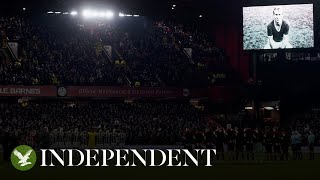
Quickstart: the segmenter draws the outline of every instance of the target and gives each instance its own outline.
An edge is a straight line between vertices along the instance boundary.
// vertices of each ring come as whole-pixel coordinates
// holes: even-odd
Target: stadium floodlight
[[[204,16],[200,15],[199,14],[199,18],[202,18]]]
[[[98,17],[106,17],[106,13],[102,12],[98,12]]]
[[[173,10],[176,8],[172,7],[172,11]]]
[[[139,17],[139,15],[132,15],[135,17]]]
[[[128,17],[132,17],[134,15],[129,14],[125,15]]]
[[[67,15],[69,14],[69,12],[65,12],[62,14]]]
[[[264,107],[264,109],[269,110],[274,110],[274,108],[272,107]]]
[[[245,110],[253,110],[253,107],[245,107]]]
[[[27,10],[25,9],[27,8],[23,8],[23,11]]]
[[[84,10],[82,13],[83,17],[90,18],[112,18],[114,15],[115,14],[111,11],[104,11],[88,10]]]
[[[125,14],[121,13],[119,13],[119,17],[122,17],[127,16]]]
[[[79,13],[76,11],[72,11],[70,14],[73,16],[77,15]]]
[[[176,7],[175,3],[174,5],[173,3],[172,7]]]
[[[60,14],[62,13],[58,11],[56,12],[54,13],[56,14]]]
[[[107,19],[108,18],[112,18],[114,15],[115,14],[111,11],[107,11],[106,14]]]
[[[50,14],[54,14],[53,13],[52,11],[50,11],[46,13]]]
[[[85,10],[82,12],[82,16],[85,17],[90,17],[92,15],[90,10]]]
[[[100,14],[96,11],[92,11],[90,15],[89,13],[89,16],[94,17],[98,17],[99,15]]]

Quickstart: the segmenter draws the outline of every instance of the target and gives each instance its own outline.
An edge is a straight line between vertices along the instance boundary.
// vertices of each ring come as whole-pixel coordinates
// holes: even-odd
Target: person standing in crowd
[[[291,138],[292,147],[293,151],[293,159],[296,160],[302,160],[303,157],[302,156],[301,145],[302,141],[302,137],[300,133],[296,130],[295,130],[292,135]]]
[[[244,133],[242,129],[236,129],[236,159],[239,160],[239,156],[241,156],[242,161],[243,160],[245,159],[244,150],[244,146],[245,142],[244,137]]]
[[[215,132],[216,138],[216,146],[217,156],[217,160],[224,160],[224,148],[225,134],[224,130],[220,127],[219,126]]]
[[[296,145],[297,143],[296,147],[297,145],[297,156],[299,160],[302,160],[303,159],[302,150],[302,136],[297,130],[296,133],[297,139],[296,137],[297,142]]]
[[[75,128],[73,132],[72,145],[73,148],[79,147],[80,145],[80,134],[78,128]]]
[[[197,129],[196,133],[195,131],[195,139],[196,143],[195,148],[197,149],[201,149],[203,148],[204,136],[200,129]]]
[[[236,156],[235,158],[235,154],[236,138],[235,131],[230,127],[232,126],[228,127],[227,128],[227,140],[228,156],[229,160],[235,160]]]
[[[268,127],[265,127],[264,143],[265,146],[266,158],[267,161],[271,161],[272,159],[272,146],[273,136],[271,132],[270,131],[270,127],[266,126]]]
[[[281,160],[289,160],[289,152],[290,140],[290,136],[288,136],[288,134],[283,130],[281,130],[280,139],[282,152],[281,156]]]
[[[274,127],[273,132],[273,137],[272,144],[273,142],[274,157],[273,155],[274,160],[277,160],[279,156],[279,160],[280,159],[281,149],[280,134],[279,130],[278,132],[278,127]]]
[[[185,146],[186,149],[191,150],[192,150],[193,139],[193,135],[190,129],[188,128],[186,128],[184,134],[183,138]]]
[[[315,136],[312,131],[309,131],[308,139],[309,153],[309,160],[315,160],[314,146],[315,144]]]
[[[255,147],[255,152],[258,153],[262,153],[263,151],[263,144],[262,146],[263,140],[263,132],[258,128],[257,127],[254,131],[254,136],[256,137],[255,140],[256,140]]]
[[[206,148],[208,149],[212,149],[214,148],[213,144],[214,140],[214,134],[211,128],[210,129],[206,129],[205,132],[205,136]]]
[[[291,137],[291,146],[293,154],[293,160],[296,160],[297,158],[297,136],[296,131],[293,131]]]
[[[50,135],[49,130],[47,126],[45,126],[42,131],[42,133],[41,131],[39,135],[40,137],[39,136],[40,143],[39,141],[40,145],[40,149],[41,148],[45,149],[50,147]]]
[[[95,148],[96,146],[96,145],[97,137],[96,139],[97,134],[94,129],[95,128],[91,128],[91,129],[88,133],[88,148]]]
[[[253,131],[251,128],[249,128],[245,130],[245,134],[246,148],[246,152],[247,160],[254,160],[254,145],[255,139]]]

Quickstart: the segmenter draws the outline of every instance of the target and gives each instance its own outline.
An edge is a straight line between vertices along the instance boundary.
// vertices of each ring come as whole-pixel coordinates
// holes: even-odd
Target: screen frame
[[[307,52],[308,51],[312,52],[316,50],[316,49],[320,50],[320,49],[316,47],[317,45],[317,39],[316,35],[318,34],[316,30],[317,30],[316,25],[317,24],[316,21],[315,16],[316,18],[315,10],[317,6],[315,2],[311,1],[312,2],[307,1],[303,2],[296,2],[292,1],[294,2],[280,3],[282,2],[274,3],[252,3],[248,2],[241,7],[241,16],[242,14],[241,23],[241,34],[242,32],[241,45],[242,51],[247,52],[267,53],[286,52],[296,52],[303,51]],[[303,48],[299,48],[279,49],[244,49],[244,24],[244,8],[251,7],[256,7],[273,6],[277,6],[296,5],[305,5],[307,4],[312,4],[313,6],[313,47]]]

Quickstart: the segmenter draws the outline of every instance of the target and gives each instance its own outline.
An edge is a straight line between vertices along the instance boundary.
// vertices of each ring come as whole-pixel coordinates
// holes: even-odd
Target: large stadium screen
[[[281,49],[285,49],[314,48],[314,29],[313,4],[294,4],[292,5],[259,6],[243,7],[243,46],[244,50]]]

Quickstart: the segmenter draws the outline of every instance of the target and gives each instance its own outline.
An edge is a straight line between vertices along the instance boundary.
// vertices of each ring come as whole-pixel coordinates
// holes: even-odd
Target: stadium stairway
[[[118,60],[124,61],[124,59],[120,53],[116,48],[115,51],[115,52],[117,56],[119,59]]]
[[[112,54],[114,55],[111,59],[111,57],[107,55],[107,52],[103,50],[103,43],[101,40],[96,47],[96,51],[97,55],[99,54],[105,56],[105,57],[110,59],[109,60],[108,62],[110,62],[111,66],[115,66],[116,59],[117,60],[122,60],[120,61],[124,60],[120,53],[119,52],[119,51],[114,48],[113,47]],[[124,71],[120,71],[118,72],[122,74],[122,78],[126,81],[127,85],[131,86],[132,84],[132,83],[125,73]],[[127,66],[126,69],[126,70],[130,70]]]
[[[4,57],[5,63],[15,62],[12,60],[15,58],[13,58],[11,53],[8,47],[8,42],[7,42],[8,40],[6,35],[4,31],[1,31],[1,38],[2,44],[1,42],[2,46],[1,49],[1,53]]]
[[[103,46],[102,42],[99,42],[96,47],[95,50],[96,48],[96,55],[98,56],[102,54],[103,50]]]
[[[7,62],[12,62],[13,60],[12,56],[8,48],[6,47],[4,48],[3,49],[3,53]]]
[[[214,117],[215,116],[209,115],[208,114],[205,118],[205,121],[211,125],[212,125],[216,127],[225,127],[221,125],[222,124],[217,123]]]
[[[5,48],[7,44],[7,38],[6,37],[8,36],[6,36],[4,31],[1,31],[1,35],[0,33],[1,37],[1,44],[2,48]]]

